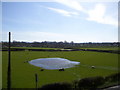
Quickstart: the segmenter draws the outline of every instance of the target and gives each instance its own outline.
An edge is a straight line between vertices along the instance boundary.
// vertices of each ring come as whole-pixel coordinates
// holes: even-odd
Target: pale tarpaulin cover
[[[41,67],[45,69],[58,69],[67,68],[74,67],[76,65],[80,64],[80,62],[71,61],[67,59],[61,58],[40,58],[42,59],[37,59],[29,61],[29,63],[35,66]]]

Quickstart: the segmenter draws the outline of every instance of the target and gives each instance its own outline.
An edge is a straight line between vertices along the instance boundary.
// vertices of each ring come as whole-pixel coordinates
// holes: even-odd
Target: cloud
[[[94,9],[90,10],[87,12],[89,16],[88,19],[89,20],[96,20],[100,21],[101,19],[102,17],[103,19],[106,9],[106,7],[105,6],[101,4],[97,4]]]
[[[107,24],[113,25],[116,26],[118,25],[117,19],[115,20],[112,16],[108,15],[106,15],[106,6],[102,4],[96,4],[95,8],[91,10],[90,10],[87,12],[88,16],[88,18],[85,18],[90,21],[94,21],[98,23]]]
[[[24,33],[20,31],[13,31],[11,34],[12,38],[12,42],[13,40],[22,41],[31,42],[38,41],[36,42],[47,41],[57,41],[57,42],[61,41],[65,41],[65,40],[69,42],[73,41],[75,42],[79,42],[77,43],[82,42],[116,42],[118,41],[118,37],[117,36],[113,37],[115,36],[110,37],[112,36],[108,36],[104,37],[105,34],[106,33],[100,33],[99,35],[95,35],[94,33],[89,37],[91,38],[88,38],[89,34],[90,33],[82,34],[77,33],[79,34],[67,33],[63,33],[47,32],[43,32],[31,30],[29,31],[24,31]],[[8,41],[8,32],[5,32],[5,29],[2,33],[2,41]],[[101,37],[102,35],[103,37]]]
[[[62,33],[48,32],[33,31],[24,31],[24,33],[20,31],[13,31],[12,34],[12,42],[13,40],[22,41],[31,42],[38,41],[36,42],[47,41],[57,41],[57,42],[61,41],[65,41],[65,40],[69,42],[74,41],[74,42],[78,42],[83,41],[83,40],[80,35],[67,33],[66,35],[66,33]],[[8,35],[7,37],[8,32],[2,32],[2,41],[7,41]],[[85,38],[84,35],[83,38]]]
[[[112,17],[112,15],[106,13],[107,9],[105,5],[103,4],[96,4],[94,8],[90,10],[88,10],[84,8],[83,7],[80,3],[79,0],[56,0],[56,2],[67,6],[70,8],[71,8],[77,11],[78,15],[79,13],[83,13],[89,16],[86,18],[86,20],[91,21],[97,22],[98,23],[111,25],[115,26],[119,26],[118,25],[117,17]]]
[[[64,16],[68,16],[69,17],[73,15],[80,15],[76,12],[72,12],[61,9],[48,7],[48,9],[56,12]]]
[[[12,35],[13,36],[12,40],[25,41],[30,41],[28,42],[36,41],[40,41],[38,42],[43,41],[47,41],[45,40],[50,41],[63,41],[67,40],[68,41],[73,41],[71,40],[76,41],[78,41],[74,38],[71,37],[76,37],[76,35],[70,34],[57,33],[49,32],[41,32],[37,31],[39,32],[35,31],[33,32],[31,31],[27,32],[27,31],[23,33],[19,32],[13,32]],[[5,36],[4,39],[5,41]]]
[[[54,0],[57,2],[65,5],[71,8],[76,10],[83,11],[84,8],[82,7],[78,1],[79,0]]]

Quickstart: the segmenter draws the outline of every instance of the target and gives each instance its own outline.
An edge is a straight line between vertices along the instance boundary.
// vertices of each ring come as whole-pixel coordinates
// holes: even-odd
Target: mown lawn
[[[52,49],[50,50],[58,49],[62,49],[60,48],[47,48],[35,47],[10,47],[12,48],[25,49]]]
[[[38,85],[40,87],[43,85],[50,83],[59,82],[71,82],[74,80],[75,80],[87,77],[98,76],[105,76],[118,72],[118,56],[117,54],[105,53],[98,52],[82,51],[59,51],[55,52],[43,51],[13,51],[11,52],[12,72],[12,88],[35,88],[35,73],[39,74],[38,75],[39,80]],[[28,63],[24,63],[24,61],[28,61],[39,58],[55,58],[53,57],[65,58],[74,61],[79,61],[80,63],[81,64],[76,67],[70,68],[69,69],[65,69],[65,71],[52,70],[48,70],[40,71],[40,67],[36,67]],[[2,54],[2,58],[3,64],[2,62],[3,72],[3,88],[6,88],[7,86],[7,79],[6,81],[7,73],[7,61],[8,59],[7,54],[8,56],[7,51],[3,51]],[[95,69],[91,69],[91,66],[95,66],[96,67]]]
[[[92,48],[79,48],[82,49],[89,49],[102,50],[120,50],[120,48],[116,47],[106,47],[108,48],[104,47],[100,47],[96,48],[94,47]]]

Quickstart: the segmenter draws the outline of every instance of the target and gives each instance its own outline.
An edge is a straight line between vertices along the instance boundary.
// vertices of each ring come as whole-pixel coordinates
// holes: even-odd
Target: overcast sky
[[[69,42],[71,41],[78,42],[114,42],[118,41],[118,3],[116,2],[78,2],[78,0],[56,0],[56,2],[2,2],[2,39],[3,41],[7,41],[8,36],[8,32],[12,32],[12,40],[21,41],[25,41],[29,42],[36,41],[40,42],[43,41],[65,41],[65,40]]]

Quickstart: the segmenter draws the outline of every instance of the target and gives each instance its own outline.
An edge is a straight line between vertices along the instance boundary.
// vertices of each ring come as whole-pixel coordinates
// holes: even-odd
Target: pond
[[[74,67],[76,65],[80,64],[80,62],[73,61],[67,60],[69,59],[59,58],[39,58],[41,59],[37,59],[29,61],[29,63],[35,66],[44,68],[45,69],[56,69],[69,68]]]

